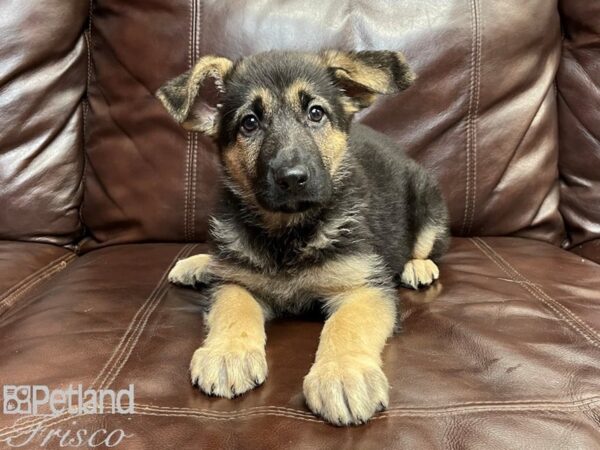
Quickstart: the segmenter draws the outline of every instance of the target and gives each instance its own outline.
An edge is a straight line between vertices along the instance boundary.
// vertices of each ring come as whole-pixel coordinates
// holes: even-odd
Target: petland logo
[[[43,415],[57,415],[65,413],[74,415],[83,414],[134,414],[134,387],[131,383],[128,388],[117,391],[110,389],[97,390],[93,389],[84,389],[82,385],[70,385],[65,389],[51,389],[44,385],[4,385],[3,394],[3,408],[4,414],[23,414],[36,416]]]
[[[42,420],[23,422],[23,428],[17,433],[0,440],[13,448],[32,448],[36,445],[43,448],[49,445],[65,448],[93,448],[102,446],[109,448],[115,447],[134,434],[128,434],[122,429],[109,430],[104,428],[95,428],[91,430],[77,427],[77,420],[70,420],[64,429],[64,425],[48,427],[42,421],[44,417],[54,417],[62,415],[70,415],[77,416],[93,414],[134,414],[134,385],[118,391],[108,389],[96,390],[70,385],[65,389],[51,389],[43,385],[3,385],[3,413],[13,415],[41,416]]]

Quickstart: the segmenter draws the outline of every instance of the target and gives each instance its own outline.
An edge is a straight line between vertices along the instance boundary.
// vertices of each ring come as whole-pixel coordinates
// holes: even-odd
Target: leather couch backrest
[[[47,242],[65,245],[79,239],[82,231],[79,212],[83,190],[83,99],[86,87],[87,49],[82,31],[87,21],[89,6],[86,1],[64,0],[48,0],[43,2],[24,2],[20,0],[2,0],[0,6],[0,239]]]
[[[554,81],[560,54],[560,29],[557,5],[546,0],[492,2],[456,0],[442,2],[337,1],[261,1],[173,0],[160,2],[99,0],[95,7],[92,35],[94,70],[90,92],[91,108],[88,150],[89,166],[83,217],[93,236],[91,245],[140,240],[202,240],[206,239],[208,207],[213,201],[218,175],[218,155],[205,138],[181,130],[152,95],[160,85],[190,67],[201,55],[213,53],[233,58],[275,48],[314,50],[325,48],[364,49],[402,49],[419,77],[415,85],[401,95],[382,100],[361,119],[396,139],[403,149],[437,173],[450,206],[453,233],[465,235],[521,235],[558,243],[564,231],[558,209],[558,138]]]
[[[92,17],[89,101],[86,144],[87,159],[83,218],[91,237],[88,246],[147,240],[205,241],[208,217],[218,182],[218,155],[206,138],[180,130],[152,94],[163,82],[189,68],[201,56],[212,52],[233,58],[273,48],[316,50],[323,48],[403,50],[418,76],[415,86],[399,96],[383,99],[360,119],[395,138],[402,148],[432,170],[439,179],[450,207],[453,233],[464,235],[521,235],[557,243],[563,238],[563,223],[558,211],[558,130],[554,81],[560,55],[561,38],[557,4],[544,0],[492,2],[473,0],[388,2],[383,0],[306,2],[301,0],[259,2],[202,0],[96,0]],[[21,34],[32,41],[21,54],[3,45],[9,64],[3,66],[1,99],[3,116],[15,117],[11,133],[1,133],[3,166],[0,176],[9,188],[0,191],[0,203],[16,218],[0,221],[1,232],[10,237],[27,233],[34,238],[50,229],[58,243],[78,231],[77,210],[82,169],[77,150],[80,140],[82,113],[79,100],[85,86],[85,51],[81,35],[87,4],[54,0],[43,19],[27,19],[28,8],[11,1],[3,4],[12,11],[4,15],[3,34],[15,39]],[[34,114],[43,105],[43,114]]]

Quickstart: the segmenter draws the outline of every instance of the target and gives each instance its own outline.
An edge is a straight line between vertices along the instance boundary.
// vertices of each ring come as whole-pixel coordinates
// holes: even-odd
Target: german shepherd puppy
[[[201,58],[193,69],[166,83],[156,94],[172,116],[187,129],[199,131],[213,137],[219,148],[224,174],[222,201],[210,225],[215,254],[195,256],[179,261],[170,273],[170,280],[183,286],[212,281],[211,304],[205,320],[209,331],[203,346],[195,351],[190,366],[192,381],[206,394],[232,398],[263,383],[267,375],[264,321],[282,314],[296,314],[319,305],[327,316],[315,361],[302,385],[307,405],[316,414],[336,425],[362,424],[388,405],[388,382],[382,370],[381,352],[397,321],[395,278],[414,290],[432,284],[440,274],[434,261],[443,254],[449,238],[447,212],[435,181],[388,138],[367,127],[351,123],[354,113],[372,104],[380,94],[394,94],[408,88],[414,78],[402,54],[390,51],[322,52],[318,54],[272,51],[234,61],[213,55]]]

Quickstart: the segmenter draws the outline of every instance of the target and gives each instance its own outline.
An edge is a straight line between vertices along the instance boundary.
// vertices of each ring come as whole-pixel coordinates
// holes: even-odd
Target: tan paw
[[[387,379],[377,361],[371,358],[347,357],[337,360],[318,361],[312,367],[309,373],[305,378],[303,387],[306,403],[311,411],[331,423],[339,426],[346,425],[359,425],[365,423],[377,412],[385,409],[389,403],[388,384]]]
[[[246,392],[260,385],[265,381],[267,374],[267,368],[266,357],[264,349],[257,346],[250,349],[242,344],[231,343],[225,346],[201,347],[196,350],[191,360],[190,369],[192,383],[198,386],[205,394],[229,398],[233,398]]]
[[[197,284],[206,283],[208,280],[208,275],[207,267],[210,261],[210,255],[206,254],[201,254],[186,258],[178,261],[169,273],[168,279],[171,283],[189,286],[193,286]]]
[[[413,289],[417,289],[431,285],[435,281],[439,278],[439,269],[433,261],[429,259],[424,260],[420,259],[414,259],[406,262],[401,278],[402,284]]]

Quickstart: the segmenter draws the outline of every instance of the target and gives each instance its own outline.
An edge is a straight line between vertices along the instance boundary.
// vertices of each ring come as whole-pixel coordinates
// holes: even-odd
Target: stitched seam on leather
[[[28,284],[31,280],[39,276],[41,272],[48,270],[48,268],[60,263],[66,256],[69,256],[69,254],[65,254],[58,257],[53,260],[33,273],[27,276],[13,286],[8,289],[3,295],[0,295],[0,305],[10,296],[17,290],[21,289],[24,284]]]
[[[190,160],[191,148],[192,134],[188,131],[186,134],[186,151],[184,183],[184,239],[187,243],[189,240],[189,229],[188,221],[189,212],[188,214],[189,206],[188,208],[189,198],[189,180]]]
[[[497,253],[486,250],[475,242],[475,240],[471,241],[500,268],[515,282],[520,285],[530,293],[535,298],[545,305],[560,319],[567,323],[572,329],[585,338],[588,342],[597,347],[598,347],[598,343],[594,342],[593,338],[589,337],[584,330],[582,330],[559,310],[553,304],[542,297],[534,290],[530,287],[534,284],[527,280],[523,281],[515,278],[515,275],[508,271],[507,267],[504,266],[501,261],[496,258]],[[488,245],[487,248],[491,248]]]
[[[532,282],[523,275],[503,257],[484,241],[478,238],[476,239],[481,242],[482,245],[489,249],[490,252],[496,255],[499,261],[503,263],[521,280],[521,284],[526,284],[536,291],[541,296],[561,310],[564,314],[569,316],[572,320],[578,324],[600,345],[600,334],[591,326],[584,321],[577,315],[559,302],[551,297],[536,284]]]
[[[474,213],[474,209],[476,190],[476,141],[477,112],[479,107],[480,76],[481,44],[480,15],[480,9],[478,0],[470,0],[472,39],[471,46],[469,99],[466,123],[466,149],[465,147],[466,165],[465,203],[461,233],[463,235],[469,233],[471,229]]]
[[[399,408],[392,410],[388,410],[376,416],[371,420],[376,420],[394,417],[434,417],[483,412],[569,412],[586,410],[600,403],[600,398],[596,397],[580,400],[576,402],[542,402],[525,406],[521,404],[513,405],[499,405],[495,408],[485,407],[454,407],[435,410],[424,408]],[[287,418],[316,423],[324,423],[310,414],[296,409],[300,413],[284,412],[269,411],[251,412],[240,414],[233,412],[227,413],[227,415],[217,416],[206,410],[195,410],[183,409],[176,411],[169,407],[151,407],[140,404],[135,404],[135,415],[144,415],[143,411],[148,415],[171,417],[185,417],[223,421],[255,417],[274,416]],[[45,426],[40,427],[39,431],[43,430],[71,419],[78,415],[68,415],[64,418],[54,417],[47,418]],[[19,432],[13,438],[18,437],[31,430],[26,427],[13,432]],[[0,438],[8,435],[0,435]]]
[[[112,357],[107,362],[92,384],[94,387],[97,382],[100,389],[107,388],[121,369],[136,343],[146,324],[149,317],[152,313],[168,288],[167,277],[171,267],[172,263],[163,274],[156,286],[142,306],[137,311],[129,326],[127,331],[132,330],[126,341],[124,340],[127,333],[124,335],[114,352]],[[178,253],[175,257],[174,261],[189,254],[193,249],[194,245],[185,245]],[[133,340],[133,344],[121,366],[114,375],[110,382],[107,382],[119,363],[123,360],[123,355],[127,353],[129,347]],[[117,356],[114,362],[110,363],[114,356]],[[103,376],[101,374],[108,370]],[[144,324],[142,328],[139,327]]]
[[[126,346],[130,344],[134,334],[138,329],[142,320],[141,316],[150,308],[153,297],[162,285],[169,286],[164,282],[170,270],[178,258],[186,256],[190,254],[196,246],[187,244],[175,256],[150,295],[138,310],[131,321],[126,331],[115,348],[112,354],[92,383],[89,388],[101,389],[107,386],[98,383],[101,377],[104,381],[122,358],[122,356],[127,350]],[[67,415],[67,419],[72,416],[67,413],[63,413],[54,417],[39,416],[27,424],[27,429],[42,423]],[[22,423],[17,420],[13,425],[0,429],[0,438],[21,428]],[[126,361],[126,358],[114,376],[116,377]],[[106,370],[110,371],[106,374],[102,375]],[[131,354],[132,346],[127,357]],[[134,345],[138,342],[136,338]],[[166,292],[166,288],[161,291]],[[157,302],[153,308],[157,307]],[[127,335],[129,338],[125,341]],[[135,326],[135,330],[131,329]]]
[[[193,135],[191,131],[186,132],[186,155],[185,164],[184,187],[184,241],[190,241],[189,230],[189,183],[190,163],[192,144]],[[188,66],[191,71],[193,62],[193,46],[195,22],[195,13],[194,8],[195,4],[195,0],[189,0],[189,13],[190,19],[189,19],[188,52]]]
[[[570,400],[566,401],[522,400],[468,402],[441,406],[426,407],[411,405],[389,407],[386,412],[420,411],[430,413],[468,409],[471,410],[490,409],[494,410],[503,409],[527,409],[538,408],[550,409],[554,408],[571,409],[586,407],[591,403],[600,403],[600,396],[593,396],[575,401]],[[234,411],[218,411],[203,409],[180,407],[173,407],[150,404],[139,403],[135,403],[135,408],[155,409],[168,411],[181,412],[187,412],[225,417],[233,415],[242,415],[258,413],[276,412],[287,413],[308,417],[315,417],[307,411],[283,407],[275,406],[265,406],[246,408]]]
[[[82,131],[83,135],[82,142],[83,164],[81,179],[82,198],[78,210],[78,214],[81,225],[84,229],[82,232],[83,236],[80,236],[80,240],[76,247],[76,250],[79,254],[79,247],[82,237],[85,236],[85,227],[83,217],[83,212],[84,198],[86,187],[87,159],[87,155],[85,147],[88,128],[89,98],[89,89],[91,82],[91,58],[92,34],[93,12],[93,0],[89,0],[88,23],[87,35],[85,30],[83,34],[86,42],[87,54],[87,65],[86,88],[85,97],[83,101],[83,127]]]
[[[481,70],[482,48],[482,24],[480,0],[475,0],[476,16],[477,38],[476,42],[477,54],[475,74],[476,80],[475,87],[474,114],[472,120],[472,153],[473,157],[472,164],[472,197],[470,214],[467,233],[471,233],[475,212],[477,197],[477,167],[478,163],[477,156],[477,133],[481,83]]]
[[[378,420],[395,417],[439,417],[471,413],[490,412],[511,412],[515,413],[538,412],[577,412],[600,404],[600,397],[593,397],[575,402],[556,403],[548,402],[526,405],[519,404],[515,405],[499,405],[495,408],[487,407],[455,407],[438,410],[432,410],[424,408],[408,408],[388,410],[375,416],[372,420]],[[225,421],[255,417],[274,416],[316,423],[325,423],[301,410],[301,415],[289,412],[261,411],[257,412],[251,412],[240,414],[233,412],[223,416],[217,416],[204,410],[190,411],[186,410],[176,411],[169,407],[150,407],[135,403],[135,415],[149,415],[167,417],[185,417],[221,421]],[[46,423],[37,430],[41,431],[71,419],[79,415],[68,415],[64,417],[59,416],[47,418]],[[16,438],[30,431],[30,425],[20,429],[11,431],[18,434],[10,436],[10,434],[0,434],[0,438],[10,437]]]
[[[441,417],[464,414],[487,412],[485,413],[502,412],[524,413],[539,412],[580,412],[580,407],[568,408],[554,408],[542,407],[540,408],[504,408],[494,409],[484,408],[437,412],[411,411],[384,412],[372,418],[371,420],[380,420],[388,418],[401,417]],[[136,415],[149,415],[169,417],[191,417],[219,421],[225,421],[255,417],[274,416],[316,423],[325,423],[318,419],[282,413],[267,412],[265,413],[252,413],[238,416],[220,417],[189,413],[172,413],[159,411],[147,410],[143,409],[136,411]]]
[[[164,283],[161,290],[156,296],[152,304],[150,305],[145,313],[144,318],[140,321],[135,334],[131,335],[122,357],[120,361],[111,368],[112,375],[109,380],[108,378],[102,388],[104,389],[108,388],[114,381],[128,360],[133,350],[136,346],[140,337],[145,329],[152,314],[158,306],[169,288],[167,278],[169,270],[164,273],[161,283]],[[196,246],[192,246],[185,252],[181,253],[181,257],[187,257]],[[135,337],[132,342],[131,339],[134,335]]]
[[[395,413],[399,413],[431,415],[443,414],[448,412],[467,411],[504,411],[521,410],[525,411],[534,410],[579,410],[586,409],[591,405],[600,403],[600,396],[595,396],[575,401],[557,402],[544,402],[544,401],[528,403],[518,402],[514,403],[508,402],[503,402],[491,403],[487,405],[465,405],[461,404],[430,408],[424,407],[397,407],[389,408],[381,414],[386,415]],[[189,413],[220,417],[243,416],[258,414],[263,414],[272,412],[287,413],[296,416],[315,417],[308,412],[301,410],[296,410],[288,408],[279,410],[274,409],[264,410],[259,410],[260,407],[252,410],[226,411],[214,412],[216,411],[188,408],[175,408],[135,403],[135,410],[153,410],[160,411]]]
[[[56,259],[26,278],[16,285],[11,288],[0,300],[0,315],[13,306],[18,298],[25,293],[41,282],[51,277],[56,273],[62,271],[72,260],[76,258],[76,254],[68,254]]]
[[[39,416],[23,416],[15,421],[12,428],[21,427],[23,427],[27,425],[32,424],[37,421],[39,421]]]
[[[197,169],[198,171],[197,164],[198,140],[198,135],[194,131],[192,140],[191,173],[191,194],[190,198],[191,210],[189,222],[190,230],[190,240],[193,241],[195,240],[195,227],[196,205],[196,191]]]
[[[199,138],[198,133],[193,133],[192,148],[191,181],[191,211],[189,223],[190,227],[190,240],[194,241],[196,238],[196,205],[197,199],[198,157],[198,150]],[[195,33],[194,63],[196,63],[200,56],[200,44],[202,29],[202,0],[197,0],[195,17],[196,25],[194,29]]]
[[[309,417],[314,417],[314,415],[308,411],[285,407],[281,406],[269,405],[245,408],[233,411],[220,411],[194,408],[166,406],[153,404],[139,403],[135,402],[135,407],[156,408],[171,411],[180,411],[197,412],[222,416],[226,416],[232,414],[236,414],[260,411],[288,412],[292,414],[301,415]]]
[[[86,88],[90,89],[89,87],[91,80],[91,67],[92,63],[91,58],[91,53],[92,33],[93,23],[94,5],[93,0],[89,0],[89,6],[88,29],[88,49],[87,74],[87,78],[86,82],[87,84]]]
[[[518,277],[522,280],[522,283],[528,285],[546,299],[560,309],[566,314],[570,316],[572,320],[579,324],[583,328],[594,338],[600,343],[600,334],[591,326],[584,321],[577,315],[559,302],[551,297],[536,284],[532,282],[519,272],[505,259],[485,242],[479,239],[483,245],[496,255],[498,259],[502,262]]]
[[[531,294],[531,295],[542,303],[553,312],[558,319],[563,321],[572,328],[575,332],[581,336],[592,345],[600,348],[600,344],[594,336],[596,334],[589,327],[579,319],[579,322],[583,329],[578,325],[574,319],[574,314],[555,300],[551,298],[544,292],[528,280],[515,270],[515,273],[511,273],[501,260],[497,259],[495,255],[499,255],[479,238],[470,239],[472,243],[504,272],[508,276]],[[516,279],[515,274],[520,277],[523,279]],[[485,245],[486,247],[481,246],[478,242]],[[541,292],[545,295],[543,296],[538,292]]]
[[[465,197],[464,210],[461,230],[461,234],[465,235],[466,224],[468,216],[468,212],[470,193],[470,163],[471,159],[470,154],[470,120],[474,81],[473,73],[474,67],[475,39],[475,33],[473,5],[474,0],[470,0],[469,4],[471,16],[471,41],[470,64],[469,76],[470,80],[469,85],[469,100],[465,127],[466,134],[465,153],[466,163]]]

